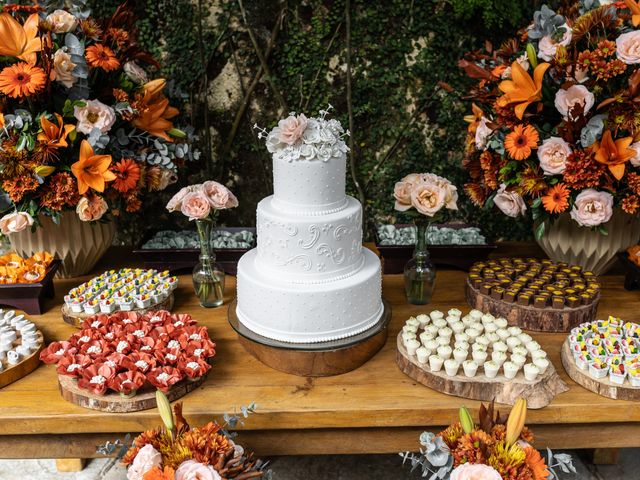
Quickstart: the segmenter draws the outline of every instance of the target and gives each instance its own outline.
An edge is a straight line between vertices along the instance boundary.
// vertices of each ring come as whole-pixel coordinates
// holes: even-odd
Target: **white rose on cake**
[[[332,150],[330,146],[326,145],[323,145],[319,147],[317,151],[318,153],[317,158],[325,162],[329,161],[332,156]]]

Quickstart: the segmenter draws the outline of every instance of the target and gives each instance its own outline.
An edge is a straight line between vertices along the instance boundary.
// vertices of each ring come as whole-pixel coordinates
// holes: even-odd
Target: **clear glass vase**
[[[430,259],[430,255],[427,248],[427,232],[430,222],[421,219],[416,221],[417,235],[415,249],[412,257],[407,263],[404,268],[404,277],[406,297],[409,303],[417,305],[424,305],[430,303],[435,283],[436,269]]]
[[[200,246],[201,252],[199,258],[199,262],[194,268],[192,277],[195,293],[199,300],[201,306],[208,308],[217,307],[223,304],[224,296],[225,274],[222,268],[215,260],[215,254],[212,250],[210,244],[211,235],[213,228],[213,220],[209,219],[196,220],[196,224],[199,236]]]

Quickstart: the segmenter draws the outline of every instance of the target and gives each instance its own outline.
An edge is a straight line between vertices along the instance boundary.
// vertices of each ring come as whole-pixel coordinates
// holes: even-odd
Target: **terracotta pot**
[[[116,233],[116,226],[114,221],[103,223],[82,222],[74,211],[67,211],[62,214],[59,225],[55,224],[50,217],[40,217],[40,225],[33,234],[30,229],[9,235],[9,239],[13,249],[22,256],[29,256],[39,251],[45,250],[63,261],[58,271],[58,276],[65,278],[80,276],[89,273],[98,261],[112,244]]]
[[[561,261],[578,265],[597,274],[604,274],[615,262],[617,253],[637,244],[640,239],[640,218],[625,213],[621,210],[616,209],[611,219],[604,225],[609,235],[605,235],[589,228],[580,226],[565,212],[553,223],[546,221],[545,232],[542,238],[538,239],[538,243],[552,261]]]

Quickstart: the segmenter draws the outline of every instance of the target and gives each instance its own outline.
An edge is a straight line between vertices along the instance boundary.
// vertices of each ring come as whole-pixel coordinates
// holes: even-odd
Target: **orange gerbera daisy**
[[[516,160],[523,160],[527,158],[531,155],[533,149],[537,148],[539,137],[537,130],[532,125],[516,125],[513,132],[508,134],[505,139],[504,145],[510,156]]]
[[[121,160],[115,164],[112,170],[116,177],[112,186],[117,190],[124,193],[134,189],[140,177],[140,167],[134,160],[126,158]]]
[[[533,479],[534,480],[548,480],[550,477],[550,473],[546,464],[544,460],[540,454],[534,447],[529,446],[524,449],[526,456],[525,462],[526,466],[530,469]]]
[[[85,56],[89,65],[88,66],[101,68],[106,71],[116,70],[120,66],[120,62],[116,57],[112,49],[102,44],[96,44],[86,48],[85,52]]]
[[[21,62],[16,64],[6,67],[0,72],[0,92],[13,98],[26,97],[39,93],[44,88],[46,81],[46,73],[39,67],[34,67],[25,62]]]
[[[568,207],[568,199],[570,194],[570,190],[564,183],[559,183],[548,189],[546,194],[541,199],[543,205],[546,211],[553,214],[556,213],[563,213]]]
[[[34,13],[28,17],[23,26],[8,13],[4,12],[0,14],[0,56],[16,57],[27,62],[32,65],[35,65],[37,58],[36,52],[40,51],[42,47],[40,39],[37,37],[39,21],[38,13]]]
[[[632,137],[619,138],[614,141],[610,130],[607,130],[602,136],[601,141],[594,144],[593,149],[596,161],[607,166],[612,175],[619,181],[624,175],[625,171],[625,163],[635,156],[635,150],[628,148],[633,141]]]
[[[102,193],[105,188],[105,182],[116,180],[116,175],[109,170],[112,159],[111,155],[95,155],[93,149],[87,140],[83,140],[80,147],[80,160],[71,165],[72,172],[77,179],[79,193],[84,194],[90,188]]]

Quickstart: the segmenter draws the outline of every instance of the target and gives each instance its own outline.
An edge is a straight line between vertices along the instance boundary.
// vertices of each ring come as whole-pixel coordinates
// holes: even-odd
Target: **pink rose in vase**
[[[173,212],[181,210],[183,201],[187,194],[193,192],[197,191],[201,189],[201,184],[193,185],[181,188],[169,201],[166,206],[166,207],[169,212]]]
[[[181,203],[181,212],[191,220],[199,220],[207,218],[210,214],[211,208],[210,202],[207,196],[202,192],[196,191],[194,192],[190,192],[186,194]]]
[[[427,216],[432,217],[438,213],[445,205],[446,191],[434,183],[426,182],[420,182],[412,188],[411,197],[412,206],[420,213]]]
[[[234,194],[225,186],[215,181],[207,181],[202,184],[202,189],[209,201],[212,208],[217,209],[221,209],[234,208],[238,206],[238,201]]]
[[[307,117],[303,114],[301,114],[296,117],[296,116],[291,115],[285,119],[279,121],[278,126],[280,130],[278,137],[279,141],[288,145],[293,145],[300,139],[307,126],[308,122]]]

